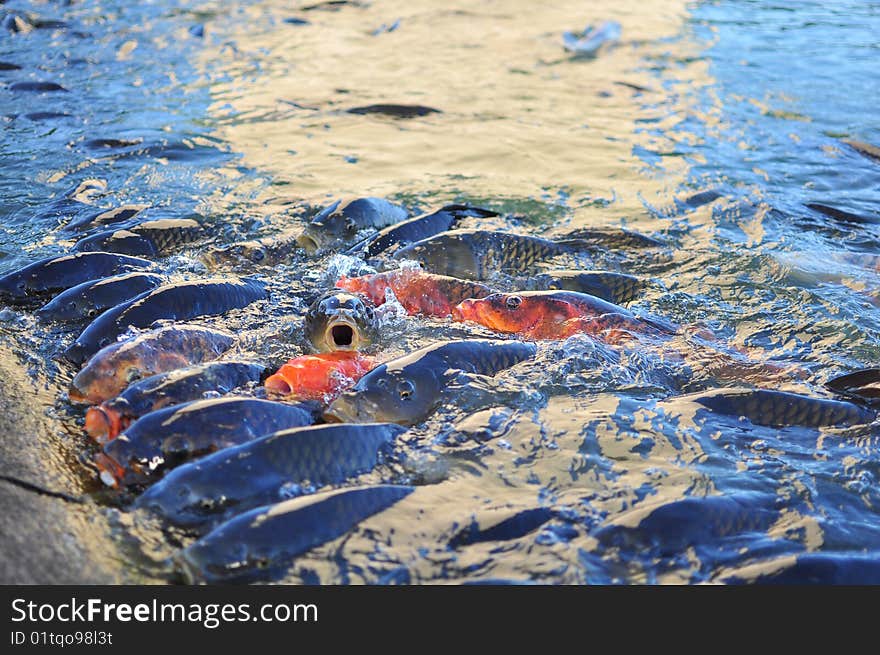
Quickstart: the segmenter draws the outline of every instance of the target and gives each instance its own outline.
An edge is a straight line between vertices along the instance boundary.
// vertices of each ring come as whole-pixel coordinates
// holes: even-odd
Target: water
[[[620,249],[581,263],[648,276],[656,282],[632,308],[711,329],[727,346],[799,374],[769,377],[765,368],[722,375],[707,357],[681,362],[657,349],[614,349],[581,337],[542,345],[537,363],[515,368],[416,426],[403,440],[397,457],[358,482],[415,482],[417,492],[348,534],[297,559],[285,581],[378,583],[501,580],[560,583],[745,581],[791,567],[796,557],[813,552],[854,571],[880,553],[878,437],[874,425],[845,429],[767,428],[705,411],[676,397],[688,392],[743,383],[827,395],[821,384],[835,374],[877,363],[880,164],[843,144],[843,138],[880,144],[873,108],[880,94],[876,34],[880,28],[880,2],[597,2],[586,15],[584,3],[351,3],[333,11],[279,2],[155,2],[5,3],[3,10],[63,19],[69,26],[0,36],[0,59],[22,67],[0,73],[4,81],[45,80],[62,84],[69,92],[29,93],[0,89],[2,270],[71,246],[57,227],[69,217],[126,203],[149,204],[144,216],[200,214],[217,244],[296,233],[312,209],[344,194],[385,196],[419,212],[452,201],[476,202],[507,215],[493,226],[552,236],[585,226],[626,227],[667,240],[671,247],[652,256]],[[207,322],[246,334],[240,354],[276,365],[301,352],[299,320],[309,291],[352,262],[293,251],[282,265],[268,268],[244,261],[226,269],[267,279],[274,290],[268,306]],[[36,326],[27,311],[4,313],[3,336],[32,374],[60,398],[72,373],[47,360],[75,335]],[[153,523],[112,508],[99,511],[113,515],[113,534],[128,566],[164,580],[163,560],[177,543]],[[389,320],[381,353],[388,358],[441,339],[488,333],[440,321]],[[562,48],[562,34],[605,19],[622,23],[622,40],[591,59],[572,59]],[[349,114],[346,109],[384,102],[427,105],[443,112],[411,120]],[[82,413],[59,400],[53,413],[66,430],[69,452],[93,452],[78,426]],[[67,460],[99,507],[126,505],[98,490],[92,469],[74,457]],[[208,274],[195,248],[165,263],[179,280]],[[64,193],[88,177],[106,183],[84,206],[61,202]],[[805,206],[818,202],[865,218],[861,223],[834,220]],[[25,115],[40,111],[70,115],[34,119]],[[125,139],[109,148],[93,139]]]

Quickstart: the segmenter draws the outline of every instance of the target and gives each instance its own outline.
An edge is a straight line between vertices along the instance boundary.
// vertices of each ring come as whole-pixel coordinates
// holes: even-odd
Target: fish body
[[[303,233],[298,240],[299,245],[310,253],[348,243],[355,240],[359,232],[365,229],[380,229],[404,221],[408,216],[407,210],[400,206],[380,198],[366,197],[337,201],[323,210],[308,223]]]
[[[33,297],[70,288],[88,281],[133,271],[150,269],[155,265],[148,260],[114,253],[98,252],[90,252],[46,258],[0,277],[0,297],[4,296],[10,300],[24,302]]]
[[[412,486],[377,485],[340,490],[285,501],[274,505],[253,509],[222,524],[183,550],[176,559],[181,571],[188,583],[245,582],[282,575],[289,567],[294,558],[321,544],[344,535],[362,521],[390,507],[414,491]]]
[[[625,337],[626,333],[657,334],[658,330],[655,324],[643,321],[624,308],[591,295],[569,291],[531,291],[512,293],[496,293],[481,299],[471,299],[463,301],[453,311],[453,320],[475,322],[499,333],[514,334],[530,339],[564,339],[579,333],[585,333],[613,341]]]
[[[681,396],[679,400],[690,400],[721,414],[747,418],[751,422],[757,425],[776,427],[798,426],[807,427],[842,426],[858,425],[871,423],[876,417],[876,412],[850,402],[813,397],[795,393],[766,389],[733,389],[725,388]]]
[[[97,404],[114,397],[133,382],[156,374],[215,359],[235,344],[234,336],[228,333],[196,326],[174,325],[146,332],[126,341],[115,342],[99,351],[73,379],[69,392],[70,401],[77,403]]]
[[[283,365],[277,372],[266,379],[264,384],[267,391],[287,399],[308,400],[317,400],[327,403],[352,386],[365,374],[375,366],[374,359],[352,351],[336,351],[336,352],[302,356],[293,358]]]
[[[115,439],[107,443],[96,459],[103,480],[109,485],[142,482],[156,471],[230,446],[237,445],[280,430],[313,424],[315,419],[314,408],[303,404],[293,405],[247,397],[229,397],[216,399],[201,400],[156,410],[138,419]]]
[[[368,258],[375,257],[381,254],[389,254],[397,248],[401,248],[435,235],[449,230],[463,218],[468,217],[491,217],[498,216],[497,212],[472,206],[455,204],[445,206],[439,210],[409,219],[385,228],[354,247],[349,253],[362,252]]]
[[[136,204],[129,204],[106,210],[102,210],[90,213],[80,218],[67,223],[62,229],[66,231],[79,230],[99,225],[110,225],[124,222],[135,217],[149,207],[148,205]]]
[[[218,247],[211,248],[201,256],[209,268],[214,269],[223,266],[234,266],[244,262],[264,266],[272,266],[289,261],[296,250],[300,248],[297,239],[298,235],[281,235],[277,236],[240,242]]]
[[[538,237],[495,231],[469,229],[447,231],[398,249],[393,256],[396,260],[413,260],[418,262],[427,270],[437,274],[461,277],[474,280],[485,280],[498,273],[513,275],[532,274],[538,264],[575,249],[569,243],[552,241]]]
[[[144,293],[127,302],[107,310],[86,327],[76,340],[64,353],[65,358],[75,364],[81,363],[101,348],[111,343],[121,334],[130,328],[147,328],[157,321],[165,319],[184,321],[203,316],[219,315],[234,309],[242,308],[268,296],[263,283],[249,278],[237,279],[216,278],[168,284]]]
[[[59,294],[35,312],[36,316],[44,321],[72,322],[90,320],[106,309],[128,301],[141,294],[166,283],[167,279],[160,275],[143,272],[133,272],[84,282]]]
[[[320,297],[308,308],[304,320],[304,334],[309,344],[316,352],[357,351],[369,347],[378,336],[378,323],[373,304],[365,297],[338,290],[331,290]]]
[[[423,420],[445,400],[450,383],[461,373],[491,376],[518,363],[535,357],[536,345],[517,341],[485,340],[475,339],[438,343],[382,364],[369,372],[353,387],[338,397],[324,414],[328,419],[350,422],[368,422],[377,421],[413,425]]]
[[[136,419],[158,409],[205,398],[208,393],[224,395],[249,383],[258,382],[266,367],[260,364],[237,361],[217,361],[208,363],[192,365],[151,375],[133,383],[118,395],[88,409],[85,418],[85,430],[96,441],[103,443],[113,439]]]
[[[283,500],[283,487],[302,484],[317,488],[330,484],[338,484],[350,478],[371,471],[378,463],[382,453],[405,428],[393,424],[334,424],[283,430],[241,445],[228,448],[176,468],[137,499],[136,506],[147,509],[178,525],[195,525],[219,519],[231,510],[237,513]]]
[[[604,271],[554,270],[539,274],[535,277],[535,284],[542,290],[563,290],[574,291],[591,295],[614,304],[621,304],[634,301],[645,284],[641,278],[616,272]]]
[[[205,230],[197,221],[190,219],[158,219],[116,230],[108,230],[80,240],[73,247],[74,251],[84,252],[96,250],[146,256],[165,256],[176,253],[185,246],[202,240],[205,236]]]
[[[336,283],[337,287],[366,296],[376,305],[382,305],[386,300],[386,292],[389,288],[396,298],[410,315],[420,315],[438,317],[449,316],[456,305],[468,298],[481,298],[489,295],[494,291],[487,286],[477,282],[429,273],[418,268],[406,267],[393,271],[350,278],[344,276]]]

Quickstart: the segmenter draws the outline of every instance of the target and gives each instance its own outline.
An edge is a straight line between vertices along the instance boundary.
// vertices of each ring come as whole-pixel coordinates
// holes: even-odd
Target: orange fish
[[[468,299],[463,301],[452,310],[453,320],[474,322],[501,333],[517,334],[530,339],[564,339],[579,333],[585,333],[611,343],[616,343],[632,337],[634,333],[655,335],[667,329],[642,320],[623,308],[587,294],[567,291],[529,291],[514,293],[495,293],[481,299]]]
[[[135,419],[130,416],[126,416],[112,408],[108,407],[105,402],[100,405],[91,407],[86,411],[84,429],[94,440],[101,444],[105,443],[113,439],[132,423]]]
[[[291,359],[274,374],[265,380],[264,385],[267,391],[283,396],[287,399],[331,401],[339,394],[352,386],[365,374],[374,367],[375,363],[373,359],[352,351],[336,351],[334,352],[302,356]]]
[[[386,290],[390,288],[397,299],[410,315],[420,314],[425,316],[442,317],[449,316],[456,305],[468,298],[482,298],[492,293],[492,289],[482,284],[446,276],[429,273],[417,268],[403,268],[393,271],[351,278],[344,276],[336,283],[336,287],[367,296],[377,307],[386,301]]]

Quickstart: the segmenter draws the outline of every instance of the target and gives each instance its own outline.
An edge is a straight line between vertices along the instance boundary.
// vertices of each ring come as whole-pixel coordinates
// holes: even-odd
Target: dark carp
[[[264,283],[248,278],[238,279],[213,278],[164,285],[140,295],[129,301],[104,312],[87,327],[64,353],[66,360],[78,365],[130,328],[147,328],[157,321],[165,319],[184,321],[203,316],[221,315],[231,310],[245,307],[268,296]]]
[[[135,506],[157,513],[176,525],[196,525],[211,521],[215,522],[230,511],[237,513],[284,500],[284,488],[302,484],[312,488],[339,483],[371,470],[379,463],[382,454],[405,429],[393,424],[335,424],[284,430],[235,447],[231,447],[176,468],[136,500]]]
[[[294,558],[317,546],[346,534],[362,521],[390,507],[413,492],[415,488],[408,486],[379,485],[333,491],[288,501],[251,510],[224,523],[180,552],[175,560],[187,583],[214,583],[245,582],[282,576]]]
[[[350,390],[339,396],[325,412],[326,419],[347,422],[391,422],[407,425],[419,423],[434,411],[447,397],[448,385],[462,374],[474,374],[490,376],[536,356],[536,345],[517,341],[486,340],[477,339],[437,343],[383,364],[368,373]]]
[[[81,252],[96,251],[116,252],[125,254],[157,257],[166,256],[178,252],[185,247],[203,240],[206,236],[206,232],[200,223],[191,219],[158,219],[115,230],[108,230],[80,240],[73,246],[73,250]]]
[[[376,234],[366,239],[349,250],[348,254],[362,253],[368,258],[384,254],[391,254],[395,249],[407,246],[453,228],[462,219],[468,217],[488,218],[499,216],[497,212],[467,205],[454,204],[445,206],[436,211],[409,219],[383,229]]]
[[[118,395],[88,410],[85,417],[85,430],[92,438],[101,443],[112,440],[138,418],[158,409],[205,398],[207,393],[224,395],[247,384],[258,382],[265,370],[265,365],[238,361],[219,361],[202,364],[192,365],[146,377],[133,383]]]
[[[174,325],[146,332],[126,341],[115,342],[98,352],[74,378],[69,391],[69,397],[72,402],[96,404],[114,397],[133,382],[156,374],[215,359],[234,345],[236,338],[231,334],[197,326]]]
[[[537,265],[560,255],[594,247],[588,242],[579,240],[555,241],[532,236],[496,231],[469,229],[443,232],[396,250],[392,258],[399,260],[411,260],[419,262],[425,269],[433,273],[476,280],[486,280],[499,273],[511,275],[534,274],[537,270]]]
[[[738,417],[744,417],[754,424],[773,427],[799,426],[808,427],[841,426],[868,424],[876,418],[875,412],[846,401],[817,398],[795,393],[764,389],[719,389],[680,397],[679,400],[690,400],[718,413]]]
[[[304,333],[309,345],[317,352],[332,352],[342,350],[358,351],[369,347],[378,338],[378,323],[373,304],[365,297],[338,290],[330,290],[317,299],[307,310],[304,321]]]
[[[50,257],[31,264],[0,277],[0,298],[23,302],[33,297],[61,291],[85,282],[128,272],[150,269],[155,265],[148,260],[114,253],[98,252],[90,252]]]
[[[337,201],[323,210],[307,224],[303,233],[297,240],[300,246],[310,253],[352,242],[363,229],[380,229],[404,221],[408,216],[407,210],[400,206],[380,198],[366,197]]]
[[[142,272],[133,272],[96,280],[91,280],[70,288],[56,296],[49,302],[34,312],[40,320],[47,321],[70,322],[90,320],[103,311],[132,299],[167,282],[167,279],[160,275]]]
[[[567,290],[591,295],[614,304],[621,304],[630,302],[636,299],[647,282],[635,276],[614,272],[602,271],[553,270],[536,275],[533,282],[539,290]]]
[[[137,204],[130,204],[90,213],[67,223],[62,229],[66,231],[80,230],[94,226],[111,225],[124,222],[135,217],[145,210],[149,208],[149,205]]]
[[[303,404],[293,405],[247,397],[229,397],[216,399],[201,400],[156,410],[138,419],[115,439],[107,443],[96,459],[103,481],[110,486],[143,482],[157,471],[169,468],[191,459],[231,446],[238,445],[281,430],[309,425],[315,422],[316,406]]]
[[[248,263],[265,266],[272,266],[283,263],[287,263],[300,247],[297,242],[298,234],[294,235],[282,235],[254,240],[239,242],[223,246],[210,248],[202,255],[202,259],[209,268],[214,269],[224,266],[234,266],[244,263]]]

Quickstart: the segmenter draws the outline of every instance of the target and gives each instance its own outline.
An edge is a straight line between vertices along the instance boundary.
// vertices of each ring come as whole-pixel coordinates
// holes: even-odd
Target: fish
[[[296,557],[323,543],[341,537],[367,518],[385,510],[412,493],[415,487],[399,485],[376,485],[327,492],[250,510],[222,524],[181,551],[173,560],[188,584],[246,582],[282,576]]]
[[[750,532],[765,532],[777,521],[780,514],[774,495],[752,492],[713,496],[694,496],[645,505],[638,505],[597,529],[593,535],[603,547],[632,549],[645,556],[652,551],[665,556],[676,556],[693,546],[734,539]]]
[[[395,118],[404,119],[425,116],[434,113],[443,113],[442,111],[431,107],[418,105],[390,104],[375,104],[373,105],[361,106],[348,109],[346,113],[362,115],[376,114],[388,116]]]
[[[844,426],[868,424],[875,420],[876,412],[847,401],[820,398],[789,392],[767,389],[725,388],[681,396],[677,400],[692,401],[718,413],[738,417],[744,417],[756,425],[775,427],[799,426],[807,427]]]
[[[13,301],[24,302],[40,296],[61,291],[85,282],[126,272],[151,269],[155,265],[149,260],[114,253],[98,252],[90,252],[48,257],[6,274],[0,278],[0,297]]]
[[[827,381],[824,386],[833,392],[873,407],[880,407],[880,368],[873,367],[858,370],[844,375],[835,377]]]
[[[484,298],[465,300],[452,310],[453,320],[477,323],[494,331],[537,340],[565,339],[575,334],[586,333],[610,342],[616,342],[626,339],[630,333],[658,335],[661,327],[656,323],[646,321],[634,315],[629,310],[591,295],[570,291],[528,291],[513,293],[495,293]]]
[[[96,442],[105,443],[115,438],[135,420],[153,411],[163,408],[205,398],[207,394],[226,394],[249,383],[258,382],[266,368],[260,364],[241,361],[216,361],[208,363],[196,364],[152,375],[134,382],[117,395],[86,411],[84,429]]]
[[[73,379],[68,394],[71,403],[97,404],[113,398],[129,385],[137,380],[190,365],[216,359],[235,344],[235,337],[229,333],[196,326],[174,325],[145,332],[129,340],[115,342],[99,351]]]
[[[499,216],[497,212],[482,208],[458,204],[452,204],[430,213],[424,214],[385,228],[351,248],[346,254],[356,254],[362,252],[368,258],[375,257],[381,254],[389,254],[397,249],[449,230],[462,219],[468,217],[488,218]]]
[[[410,315],[420,315],[434,317],[445,317],[451,315],[453,308],[465,299],[472,298],[483,298],[494,292],[491,288],[478,282],[429,273],[414,267],[404,267],[397,270],[351,278],[343,275],[336,283],[337,287],[365,296],[376,305],[384,304],[386,300],[386,292],[389,288],[396,298]]]
[[[870,158],[880,161],[880,147],[861,141],[849,139],[842,139],[841,142],[847,145],[864,156]]]
[[[333,401],[324,414],[326,420],[357,423],[377,421],[413,425],[425,419],[446,399],[448,386],[462,374],[474,374],[491,376],[520,362],[533,358],[536,353],[536,345],[519,341],[485,340],[475,339],[442,342],[428,346],[380,365],[362,377],[356,385]]]
[[[159,219],[116,230],[108,230],[80,240],[74,244],[73,250],[79,252],[95,251],[96,250],[154,257],[165,256],[176,253],[183,247],[197,242],[205,238],[206,232],[200,223],[191,219]]]
[[[219,247],[212,247],[202,254],[202,259],[209,268],[214,269],[224,266],[233,266],[245,262],[266,266],[271,266],[281,263],[287,263],[300,247],[297,241],[298,234],[293,235],[283,235],[234,243]]]
[[[359,233],[365,229],[380,229],[400,222],[407,219],[409,214],[405,208],[380,198],[366,197],[336,201],[320,212],[307,224],[304,231],[297,240],[298,244],[310,254],[322,249],[326,249],[354,241]]]
[[[845,211],[820,203],[807,203],[806,207],[810,209],[840,222],[858,224],[868,224],[878,222],[878,219]]]
[[[317,352],[332,352],[344,350],[357,351],[368,347],[378,338],[378,323],[373,304],[367,297],[335,290],[327,292],[314,301],[305,314],[304,323],[304,334],[309,345]]]
[[[562,237],[565,241],[576,240],[581,240],[602,248],[631,249],[657,248],[666,246],[666,243],[658,239],[633,231],[623,229],[601,228],[581,228],[565,233]]]
[[[331,424],[283,430],[241,445],[227,448],[174,469],[137,499],[134,506],[154,513],[179,526],[192,526],[217,521],[231,512],[239,513],[284,499],[285,489],[299,485],[316,488],[339,483],[372,470],[404,428],[393,424]]]
[[[70,347],[63,352],[64,358],[74,364],[81,364],[100,349],[109,344],[130,328],[148,328],[157,320],[168,319],[184,321],[203,316],[219,315],[231,310],[245,307],[269,296],[262,282],[248,278],[237,279],[212,278],[168,284],[158,287],[104,312],[85,328]]]
[[[57,83],[49,81],[19,81],[8,85],[8,89],[12,91],[18,91],[42,93],[49,92],[68,92],[68,89]]]
[[[291,359],[265,380],[264,385],[267,391],[287,399],[308,400],[316,400],[328,403],[343,391],[351,387],[365,374],[375,366],[375,360],[353,351],[336,351],[336,352],[296,357]]]
[[[80,230],[98,225],[110,225],[120,223],[135,217],[145,210],[149,208],[149,205],[139,204],[127,204],[118,207],[91,213],[70,222],[63,226],[62,230],[67,231]]]
[[[127,485],[145,482],[149,477],[183,462],[227,447],[237,445],[285,429],[314,424],[317,410],[313,405],[301,404],[294,405],[247,397],[226,397],[217,399],[198,400],[153,411],[135,421],[118,436],[104,445],[95,460],[102,481],[109,486]]]
[[[592,248],[591,244],[581,240],[553,241],[537,237],[504,232],[473,229],[462,229],[443,232],[396,250],[392,257],[397,260],[411,260],[419,262],[423,268],[434,273],[476,280],[485,280],[498,273],[513,275],[530,274],[536,272],[536,265],[563,254],[576,251],[579,247]]]
[[[134,272],[83,282],[59,294],[46,304],[36,310],[35,315],[42,321],[72,322],[90,320],[106,309],[127,301],[145,292],[155,288],[167,282],[166,278],[160,275],[144,272]]]
[[[538,274],[534,278],[535,286],[541,290],[563,290],[574,291],[591,295],[614,304],[623,304],[635,300],[646,284],[644,280],[636,276],[607,271],[553,270]]]

